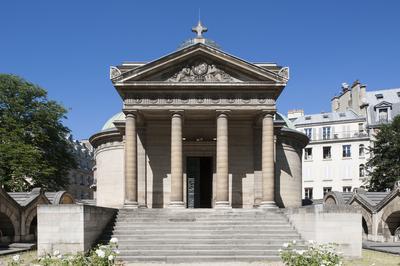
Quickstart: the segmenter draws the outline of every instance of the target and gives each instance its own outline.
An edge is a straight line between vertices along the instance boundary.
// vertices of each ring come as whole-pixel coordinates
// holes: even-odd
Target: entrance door
[[[187,163],[186,167],[187,177],[187,196],[188,208],[211,208],[212,194],[212,173],[213,175],[212,166],[212,157],[187,157]]]

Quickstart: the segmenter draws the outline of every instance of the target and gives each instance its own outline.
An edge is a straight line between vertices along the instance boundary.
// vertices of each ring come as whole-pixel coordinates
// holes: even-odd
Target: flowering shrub
[[[43,266],[109,266],[122,265],[117,262],[116,258],[119,253],[118,248],[118,239],[112,238],[108,245],[99,245],[92,250],[86,255],[82,253],[80,253],[73,255],[67,254],[63,255],[57,250],[52,254],[47,254],[46,256],[38,258],[37,264]],[[22,265],[20,264],[8,264],[13,266]]]
[[[319,245],[312,241],[305,245],[304,249],[296,249],[296,240],[291,243],[285,243],[283,246],[283,250],[280,250],[280,255],[284,263],[289,266],[301,266],[305,265],[310,266],[342,266],[342,258],[338,252],[336,252],[336,244],[323,244]]]
[[[23,261],[20,256],[21,255],[16,254],[18,255],[14,255],[10,261],[8,263],[9,266],[18,266],[22,264],[23,262]]]

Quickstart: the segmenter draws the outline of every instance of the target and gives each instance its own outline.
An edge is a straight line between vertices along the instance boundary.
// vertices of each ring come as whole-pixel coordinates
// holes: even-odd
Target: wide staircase
[[[242,261],[279,260],[279,250],[285,242],[296,240],[301,246],[302,241],[300,236],[290,224],[286,216],[278,210],[240,209],[184,209],[180,210],[160,209],[120,209],[114,223],[109,226],[102,238],[104,241],[113,237],[118,238],[119,243],[120,259],[127,262],[138,262],[142,261],[176,263],[193,262]]]

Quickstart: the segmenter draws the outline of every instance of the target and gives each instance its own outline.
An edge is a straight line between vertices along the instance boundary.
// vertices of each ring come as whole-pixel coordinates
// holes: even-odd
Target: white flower
[[[102,245],[98,247],[101,249],[107,249],[109,247],[106,245]]]
[[[298,250],[296,251],[299,255],[303,255],[305,251],[306,250]]]
[[[313,240],[309,240],[308,243],[311,244],[315,244],[315,241]]]
[[[62,255],[60,253],[57,257],[58,259],[62,259]]]
[[[118,250],[113,251],[118,255],[119,253],[120,255],[120,251]]]
[[[13,261],[18,262],[20,259],[20,255],[16,254],[18,255],[15,255],[12,257]]]
[[[282,251],[282,249],[279,249],[278,252],[281,253]]]
[[[112,239],[111,237],[110,243],[118,243],[118,239],[114,237]]]
[[[114,257],[113,255],[109,255],[108,258],[109,261],[111,261],[115,258]]]
[[[320,266],[325,266],[325,264],[321,264]]]
[[[295,244],[296,244],[296,240],[293,240],[292,243]]]
[[[105,256],[105,252],[103,250],[99,249],[98,248],[95,252],[97,255],[98,256],[101,258],[104,258]]]
[[[284,248],[288,248],[289,244],[290,243],[284,243],[283,246]]]
[[[60,255],[60,251],[59,250],[56,250],[53,252],[53,256],[57,256]]]

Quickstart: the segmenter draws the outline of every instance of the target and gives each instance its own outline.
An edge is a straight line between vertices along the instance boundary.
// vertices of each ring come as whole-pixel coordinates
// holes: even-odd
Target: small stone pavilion
[[[109,207],[186,208],[221,208],[294,207],[301,206],[301,160],[302,148],[308,143],[308,138],[296,130],[289,120],[277,113],[276,102],[289,80],[289,69],[273,63],[251,63],[222,51],[216,43],[202,36],[206,29],[199,23],[193,30],[197,36],[185,42],[174,52],[148,63],[129,62],[110,68],[110,79],[122,101],[122,111],[107,121],[102,130],[91,137],[90,141],[95,149],[97,192],[97,205]]]
[[[361,211],[362,219],[363,239],[378,242],[400,242],[400,182],[399,180],[391,191],[381,192],[369,192],[360,188],[353,192],[329,192],[324,197],[324,205],[349,205],[354,207]]]

